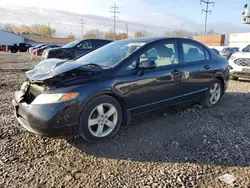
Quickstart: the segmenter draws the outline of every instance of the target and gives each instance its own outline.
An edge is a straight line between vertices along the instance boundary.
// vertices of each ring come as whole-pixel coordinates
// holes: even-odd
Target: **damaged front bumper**
[[[19,90],[14,93],[14,97],[12,101],[12,105],[14,106],[14,113],[18,121],[24,128],[30,132],[41,135],[52,136],[57,136],[69,134],[73,134],[77,130],[78,122],[78,114],[79,114],[77,105],[74,101],[65,103],[45,104],[29,104],[24,100],[25,91]]]

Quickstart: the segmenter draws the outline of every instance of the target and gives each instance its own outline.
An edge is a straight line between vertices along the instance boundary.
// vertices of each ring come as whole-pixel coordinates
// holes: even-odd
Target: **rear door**
[[[182,92],[186,99],[194,99],[198,97],[201,93],[206,91],[208,89],[209,85],[210,82],[213,77],[214,73],[214,68],[215,64],[214,63],[211,59],[211,57],[210,53],[205,47],[198,43],[190,40],[182,40],[180,47],[181,47],[181,69],[183,73],[183,79]]]

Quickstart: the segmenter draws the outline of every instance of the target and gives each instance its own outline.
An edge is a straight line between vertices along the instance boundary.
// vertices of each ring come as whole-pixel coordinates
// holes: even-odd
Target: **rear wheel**
[[[221,97],[222,93],[222,86],[221,82],[217,79],[213,79],[213,80],[210,86],[205,95],[205,100],[204,98],[201,104],[205,107],[209,107],[208,108],[212,107],[218,103]]]
[[[107,140],[115,135],[119,129],[122,121],[122,110],[120,105],[118,101],[112,97],[105,95],[96,98],[90,101],[84,108],[81,115],[79,125],[79,132],[82,137],[86,140],[90,142],[95,142]]]

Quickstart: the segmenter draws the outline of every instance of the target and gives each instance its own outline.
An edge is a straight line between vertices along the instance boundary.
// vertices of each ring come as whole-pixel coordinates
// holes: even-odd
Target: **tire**
[[[221,81],[217,79],[213,79],[208,90],[206,92],[204,98],[201,103],[204,107],[209,108],[210,108],[216,105],[219,101],[221,97],[223,92],[222,90],[222,88],[223,90]],[[211,94],[212,90],[216,89],[215,88],[219,87],[219,89],[214,92],[216,93]],[[214,100],[212,100],[212,95],[214,95]]]
[[[231,79],[237,81],[239,78],[240,77],[232,76],[231,75]]]
[[[122,122],[122,109],[118,101],[114,98],[110,96],[106,95],[102,95],[102,96],[97,97],[90,101],[84,108],[81,113],[79,123],[79,135],[89,142],[101,142],[107,140],[111,138],[116,134],[119,129]],[[112,112],[110,111],[108,110],[112,109]],[[113,111],[113,115],[109,115],[112,113]],[[109,114],[106,112],[110,112],[110,114]],[[104,110],[99,110],[102,109]]]

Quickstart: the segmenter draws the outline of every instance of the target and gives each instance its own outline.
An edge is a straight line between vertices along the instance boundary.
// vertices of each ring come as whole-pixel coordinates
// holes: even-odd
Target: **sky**
[[[85,14],[90,14],[109,17],[110,15],[109,10],[111,5],[115,2],[119,8],[120,13],[119,18],[124,20],[149,22],[150,23],[155,22],[156,18],[158,18],[155,24],[159,25],[164,19],[164,15],[167,14],[171,16],[177,17],[199,23],[204,23],[204,15],[201,14],[201,9],[206,7],[200,4],[199,0],[115,0],[117,1],[109,0],[50,0],[37,1],[31,0],[9,0],[8,3],[2,3],[6,4],[18,6],[35,7],[40,7],[56,9],[68,11]],[[208,22],[216,23],[217,22],[227,22],[232,23],[238,25],[242,25],[242,18],[241,13],[243,12],[243,8],[244,4],[248,2],[248,0],[215,0],[215,4],[214,8],[211,4],[210,9],[212,10],[212,14],[208,16]]]
[[[194,24],[201,25],[204,23],[205,14],[201,14],[203,8],[205,8],[205,4],[200,4],[200,0],[115,0],[63,0],[45,0],[41,1],[31,0],[8,0],[1,4],[6,6],[27,7],[42,7],[48,9],[54,9],[68,11],[80,14],[89,14],[107,17],[111,17],[110,8],[115,2],[119,9],[119,20],[123,20],[138,23],[164,27],[164,28],[173,29],[179,28],[180,29],[191,30]],[[220,25],[225,24],[229,27],[238,27],[248,29],[249,25],[242,24],[242,13],[244,4],[249,3],[250,5],[250,0],[212,0],[215,2],[215,6],[210,5],[209,9],[213,12],[208,15],[208,28],[212,28],[216,26],[219,28]],[[168,23],[170,19],[172,23]]]

